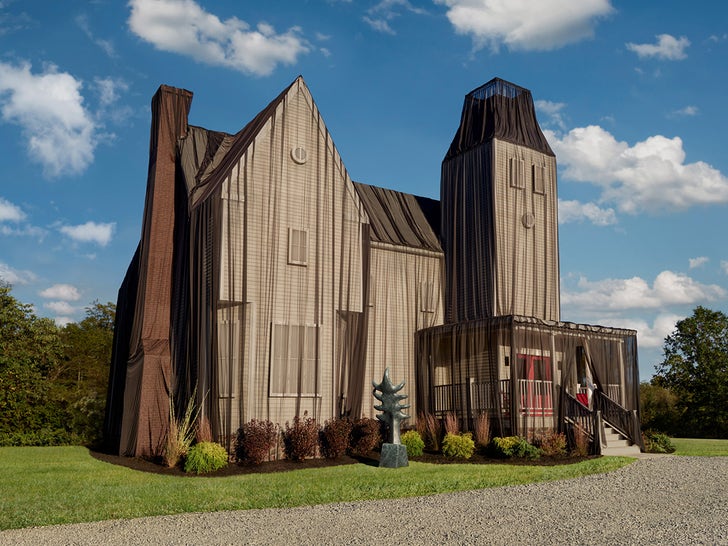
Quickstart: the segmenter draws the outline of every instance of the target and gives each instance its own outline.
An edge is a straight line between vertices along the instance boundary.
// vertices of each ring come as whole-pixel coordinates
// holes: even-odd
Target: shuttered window
[[[546,175],[545,172],[545,167],[537,165],[532,165],[533,179],[533,192],[539,194],[545,194],[545,179]]]
[[[270,396],[298,396],[311,397],[320,395],[318,356],[318,327],[306,325],[272,324],[270,383]]]
[[[307,265],[307,232],[304,230],[289,228],[288,237],[288,263],[295,265]]]
[[[510,158],[509,165],[509,174],[510,186],[514,188],[523,189],[525,188],[525,164],[524,160],[516,158]]]

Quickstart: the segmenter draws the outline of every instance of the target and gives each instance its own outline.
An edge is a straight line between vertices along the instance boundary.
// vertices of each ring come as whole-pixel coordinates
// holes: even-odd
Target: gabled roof
[[[372,241],[439,252],[443,252],[437,234],[439,230],[439,202],[434,200],[388,189],[355,182],[354,186],[369,217],[370,223],[370,236]]]

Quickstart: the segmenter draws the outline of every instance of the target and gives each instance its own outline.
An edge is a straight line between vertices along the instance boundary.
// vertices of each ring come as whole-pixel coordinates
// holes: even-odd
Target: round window
[[[307,152],[303,147],[299,146],[295,147],[291,150],[291,156],[294,162],[298,164],[302,164],[306,163],[307,159]]]
[[[533,227],[535,223],[535,217],[533,213],[529,212],[526,212],[522,217],[522,224],[523,224],[525,228],[529,229]]]

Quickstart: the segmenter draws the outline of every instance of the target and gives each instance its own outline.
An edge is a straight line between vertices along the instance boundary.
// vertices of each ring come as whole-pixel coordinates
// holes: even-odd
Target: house
[[[153,98],[148,181],[140,243],[120,289],[104,432],[107,448],[124,455],[151,456],[161,452],[169,421],[170,397],[180,408],[193,398],[216,438],[229,447],[240,424],[254,418],[283,423],[304,412],[322,422],[335,416],[374,416],[371,382],[389,366],[393,379],[407,383],[412,412],[457,413],[466,427],[482,411],[492,416],[499,432],[531,434],[542,429],[579,426],[596,435],[595,408],[618,413],[628,433],[638,424],[636,338],[634,331],[560,322],[556,179],[555,158],[536,122],[530,92],[497,78],[467,95],[459,130],[443,162],[441,202],[352,181],[306,84],[300,76],[240,131],[232,135],[187,124],[192,92],[162,85]],[[585,377],[597,385],[590,409],[579,401]]]

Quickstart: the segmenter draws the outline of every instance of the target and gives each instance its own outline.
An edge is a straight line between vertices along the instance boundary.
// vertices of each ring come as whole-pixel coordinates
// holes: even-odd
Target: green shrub
[[[347,418],[339,418],[326,421],[323,428],[320,433],[320,441],[321,451],[325,458],[335,459],[345,454],[350,444],[350,438],[353,426],[351,421]]]
[[[424,450],[425,444],[419,433],[415,430],[409,430],[401,435],[401,443],[406,446],[408,457],[416,457],[422,455]]]
[[[287,458],[298,462],[302,461],[308,457],[314,457],[316,454],[316,449],[318,445],[319,428],[314,418],[307,417],[305,412],[303,418],[296,416],[291,426],[287,421],[283,432],[284,450]]]
[[[644,432],[643,433],[643,439],[645,447],[645,451],[649,453],[673,453],[676,448],[674,444],[666,434],[649,430]]]
[[[194,445],[188,450],[184,466],[184,472],[191,473],[201,474],[215,471],[225,467],[228,463],[228,454],[224,447],[219,444],[212,442],[202,442]]]
[[[81,438],[74,433],[61,429],[55,429],[43,428],[36,431],[21,432],[19,431],[4,433],[0,433],[0,446],[4,447],[8,446],[50,446],[73,445],[78,445],[83,443]]]
[[[243,424],[238,430],[235,446],[235,454],[238,461],[248,464],[259,465],[268,458],[270,451],[275,445],[278,438],[278,428],[270,420],[253,420]]]
[[[524,438],[517,436],[510,436],[508,437],[495,437],[491,442],[489,451],[494,456],[502,458],[509,458],[514,457],[521,458],[536,459],[541,456],[541,450],[531,444]]]
[[[456,434],[448,433],[443,440],[442,445],[442,451],[444,455],[448,457],[469,459],[473,454],[475,450],[475,444],[470,433]]]
[[[354,421],[351,436],[350,450],[352,454],[362,456],[366,455],[377,448],[381,446],[382,441],[381,426],[380,421],[376,419],[366,418],[361,418]]]
[[[536,437],[536,445],[541,451],[544,456],[549,457],[558,457],[566,455],[567,451],[567,442],[565,434],[551,430],[547,430]]]

